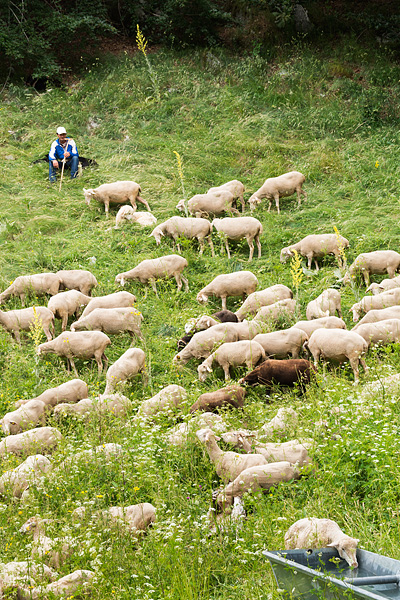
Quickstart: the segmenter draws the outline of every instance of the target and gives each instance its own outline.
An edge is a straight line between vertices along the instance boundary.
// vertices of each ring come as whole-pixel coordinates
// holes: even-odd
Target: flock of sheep
[[[298,417],[292,408],[280,409],[272,420],[257,431],[229,431],[217,411],[221,406],[242,407],[247,385],[264,385],[268,394],[274,385],[296,386],[301,394],[311,380],[320,359],[341,363],[349,360],[357,384],[359,380],[359,363],[366,370],[365,356],[371,344],[400,341],[400,277],[394,277],[400,266],[400,254],[387,250],[367,253],[358,256],[343,279],[344,285],[360,274],[374,295],[366,297],[352,307],[354,321],[366,314],[350,332],[342,319],[340,291],[329,288],[308,304],[305,318],[287,329],[273,331],[284,314],[292,320],[300,311],[291,289],[279,284],[257,292],[258,278],[250,271],[221,274],[197,293],[197,301],[204,305],[211,296],[221,298],[222,310],[212,316],[203,315],[188,322],[173,361],[179,367],[192,359],[204,361],[197,368],[199,381],[205,381],[216,365],[222,367],[226,382],[232,377],[231,368],[245,365],[250,372],[238,382],[199,397],[190,409],[192,420],[173,427],[168,433],[169,443],[183,446],[190,435],[195,435],[207,452],[224,486],[214,494],[214,505],[209,514],[212,528],[245,516],[242,498],[247,491],[265,489],[299,478],[312,463],[308,450],[313,447],[313,440],[293,440],[279,444],[268,441],[274,433],[284,433]],[[109,369],[105,350],[111,343],[110,335],[125,332],[142,340],[141,323],[144,317],[135,307],[136,297],[126,290],[95,298],[90,295],[97,282],[91,272],[82,269],[18,277],[0,296],[0,305],[15,296],[20,298],[23,306],[28,295],[51,296],[48,305],[0,312],[0,323],[20,344],[22,332],[42,328],[48,341],[37,346],[38,356],[53,353],[65,358],[77,377],[55,388],[48,389],[35,399],[19,401],[0,421],[5,436],[0,443],[0,458],[10,453],[27,458],[15,469],[5,472],[0,479],[0,495],[27,500],[30,489],[44,474],[57,469],[46,456],[56,448],[63,436],[55,427],[46,427],[46,418],[51,412],[57,420],[68,414],[87,415],[96,410],[126,417],[132,410],[132,402],[120,392],[123,384],[139,374],[146,380],[146,355],[140,348],[130,347]],[[229,256],[228,239],[247,238],[252,260],[255,240],[260,257],[262,224],[252,217],[227,217],[210,221],[206,218],[227,212],[239,214],[234,204],[238,199],[244,211],[243,184],[233,181],[179,204],[177,208],[191,213],[192,217],[174,217],[155,227],[152,234],[158,245],[163,237],[171,237],[180,253],[179,238],[197,238],[202,254],[206,240],[214,256],[211,234],[213,226],[222,235]],[[6,587],[17,586],[20,599],[72,594],[83,585],[88,592],[95,573],[79,570],[59,580],[52,568],[58,568],[71,552],[67,542],[55,551],[53,540],[45,535],[49,520],[34,515],[20,529],[33,535],[32,559],[0,566],[0,595]],[[332,520],[311,518],[298,521],[290,527],[285,537],[286,548],[334,546],[351,567],[357,567],[356,550],[358,540],[346,536]],[[93,198],[103,203],[108,214],[110,204],[124,204],[117,215],[116,228],[124,220],[136,221],[145,226],[156,224],[154,215],[136,212],[136,202],[141,202],[150,210],[137,183],[124,181],[84,191],[87,204]],[[115,283],[123,285],[130,280],[151,285],[157,295],[156,280],[174,277],[179,291],[189,281],[182,274],[188,263],[179,253],[141,262],[132,270],[115,275]],[[308,268],[330,253],[340,262],[349,242],[338,234],[310,235],[281,251],[281,261],[285,262],[297,252],[308,260]],[[122,523],[129,535],[136,537],[155,521],[156,510],[150,503],[124,507],[111,507],[96,516],[103,521]],[[279,198],[297,193],[299,205],[305,178],[301,173],[292,172],[269,180],[248,200],[252,211],[265,198],[275,203],[279,213]],[[187,397],[186,389],[178,385],[169,385],[152,398],[144,401],[133,419],[139,422],[171,407],[178,410]],[[88,398],[88,386],[79,378],[74,358],[96,359],[99,374],[106,368],[106,388],[96,399]],[[110,461],[125,449],[115,444],[107,444],[90,451]],[[227,298],[240,297],[244,301],[235,313],[227,310]],[[387,273],[389,278],[369,287],[369,275]],[[225,452],[218,446],[219,432],[224,442],[242,450]],[[61,320],[61,334],[54,338],[54,319]],[[300,355],[304,352],[313,355],[314,364]],[[82,509],[71,516],[78,520],[83,518]],[[70,317],[76,318],[67,332]]]

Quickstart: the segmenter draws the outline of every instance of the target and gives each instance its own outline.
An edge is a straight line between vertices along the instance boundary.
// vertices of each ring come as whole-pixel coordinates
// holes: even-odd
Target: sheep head
[[[196,432],[196,436],[199,440],[202,443],[206,443],[212,439],[217,441],[221,439],[221,438],[215,435],[211,428],[207,427],[202,429],[201,429]]]
[[[185,200],[183,199],[181,199],[176,206],[176,210],[177,209],[182,212],[186,211],[185,210]]]
[[[338,552],[340,557],[344,559],[351,567],[356,568],[358,567],[358,562],[356,556],[357,545],[360,540],[351,537],[344,534],[327,546],[336,548]]]
[[[157,226],[152,232],[149,237],[153,236],[155,239],[157,247],[158,246],[160,245],[161,241],[161,237],[165,236],[164,235],[163,231],[161,230],[160,226]]]
[[[91,198],[95,196],[96,195],[94,189],[87,189],[83,188],[84,198],[85,196],[85,201],[88,207],[90,204]]]
[[[208,296],[202,291],[201,291],[197,294],[196,299],[199,303],[203,304],[207,303],[208,299]]]
[[[249,198],[249,203],[251,211],[252,211],[261,203],[261,199],[259,198],[254,194]]]
[[[121,286],[124,286],[125,282],[125,274],[123,273],[121,273],[117,275],[115,279],[115,283],[120,283]]]
[[[288,247],[281,249],[280,258],[280,262],[283,263],[287,262],[288,259],[293,256],[293,252],[291,251],[289,247]]]
[[[357,322],[359,320],[360,316],[359,311],[360,307],[358,303],[355,303],[348,311],[353,313],[353,322]]]
[[[201,364],[197,367],[199,380],[200,382],[204,382],[212,371],[212,370],[211,366],[207,363],[205,362]]]

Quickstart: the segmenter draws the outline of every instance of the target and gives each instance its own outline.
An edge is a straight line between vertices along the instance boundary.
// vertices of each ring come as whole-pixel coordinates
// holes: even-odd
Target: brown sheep
[[[310,383],[311,372],[315,370],[314,366],[307,360],[303,359],[292,359],[280,360],[268,359],[261,364],[243,378],[239,380],[238,384],[247,384],[252,385],[261,384],[266,386],[266,393],[270,392],[274,384],[279,384],[285,386],[293,387],[298,383],[303,392],[306,384]]]
[[[243,407],[246,390],[238,385],[234,384],[212,392],[202,394],[194,404],[190,407],[190,413],[193,413],[197,411],[212,412],[218,412],[218,408],[225,406],[236,408],[240,408]]]

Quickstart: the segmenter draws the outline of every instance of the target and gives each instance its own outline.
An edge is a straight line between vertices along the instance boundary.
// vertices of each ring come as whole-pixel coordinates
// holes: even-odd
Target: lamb
[[[367,292],[371,291],[373,295],[379,294],[390,289],[392,289],[400,287],[400,275],[390,279],[384,279],[379,283],[374,283],[370,284],[366,291]]]
[[[19,532],[24,534],[29,533],[33,533],[32,556],[33,559],[38,558],[42,560],[52,567],[59,569],[61,564],[72,554],[72,548],[67,542],[61,543],[61,540],[53,540],[46,536],[46,525],[52,522],[48,519],[42,519],[37,515],[28,519],[21,527]]]
[[[0,304],[12,296],[20,297],[23,306],[24,306],[26,295],[31,294],[31,293],[37,296],[42,296],[48,294],[53,296],[59,292],[60,280],[59,276],[54,273],[44,273],[42,274],[37,274],[17,277],[6,290],[3,291],[0,295]]]
[[[214,413],[208,412],[204,412],[188,421],[189,422],[182,423],[170,429],[167,433],[167,439],[170,444],[180,447],[185,445],[190,435],[196,433],[194,432],[202,428],[210,428],[216,433],[221,433],[227,430],[227,426],[223,420],[222,417]]]
[[[137,207],[136,201],[140,202],[145,205],[146,209],[149,211],[151,210],[147,201],[140,196],[141,188],[138,184],[132,181],[119,181],[109,184],[103,184],[96,188],[87,189],[83,188],[84,195],[87,206],[89,206],[92,197],[98,201],[104,203],[106,215],[108,217],[110,204],[123,204],[129,201],[135,212]]]
[[[149,526],[156,521],[156,509],[151,503],[139,503],[141,504],[132,505],[125,507],[116,506],[94,513],[94,516],[105,524],[113,524],[117,525],[122,524],[126,527],[127,531],[135,537],[140,533],[144,533]],[[80,507],[72,513],[72,518],[77,518],[81,520],[85,515],[86,511],[84,507]]]
[[[360,302],[356,303],[351,307],[350,312],[353,312],[353,321],[357,323],[362,313],[366,313],[372,310],[382,309],[398,305],[400,304],[400,288],[395,288],[374,296],[366,296],[361,299]]]
[[[224,370],[225,380],[230,380],[230,366],[236,367],[245,364],[248,369],[252,369],[261,360],[266,360],[265,352],[262,346],[256,342],[243,340],[231,343],[224,343],[203,362],[198,368],[198,375],[201,382],[205,381],[208,375],[212,370],[213,363],[217,363]]]
[[[377,322],[382,320],[391,319],[400,319],[400,306],[395,305],[387,308],[372,310],[368,311],[366,315],[353,327],[352,331],[357,331],[359,326],[369,323]]]
[[[341,296],[339,291],[329,288],[323,292],[315,299],[308,303],[306,310],[306,316],[308,320],[316,319],[331,316],[335,316],[336,312],[337,312],[339,318],[342,318],[341,305]]]
[[[81,307],[86,306],[91,301],[91,297],[83,294],[76,290],[69,290],[71,291],[60,292],[51,298],[48,303],[48,309],[51,310],[55,318],[61,319],[62,323],[61,324],[62,331],[66,330],[69,317],[73,315],[77,318],[79,318],[79,314]]]
[[[319,270],[317,259],[330,254],[334,254],[339,264],[342,265],[342,260],[341,255],[344,249],[349,247],[349,241],[341,235],[333,234],[313,234],[307,236],[296,243],[281,250],[280,257],[280,261],[283,263],[293,256],[296,250],[301,255],[307,258],[308,262],[308,268],[311,269],[313,260],[317,271]]]
[[[239,454],[231,451],[225,452],[221,451],[216,442],[221,438],[216,436],[214,432],[209,428],[205,428],[196,432],[196,436],[202,444],[204,444],[211,460],[215,466],[216,472],[225,482],[234,480],[246,469],[257,466],[265,466],[267,462],[264,456],[255,454],[247,455]]]
[[[188,211],[197,218],[204,217],[208,218],[211,215],[218,215],[228,211],[239,215],[239,211],[233,207],[234,196],[229,190],[219,190],[221,191],[204,194],[198,194],[192,197],[188,202]],[[176,207],[180,210],[185,209],[180,202]]]
[[[0,421],[0,425],[5,435],[13,435],[40,425],[44,426],[46,418],[46,404],[39,400],[35,399],[29,401],[14,411],[5,414]]]
[[[347,561],[350,567],[357,568],[358,564],[356,556],[357,545],[360,540],[350,537],[343,532],[335,521],[328,519],[320,519],[313,517],[298,520],[289,528],[285,535],[285,549],[302,549],[330,547],[336,548],[340,557]]]
[[[54,315],[50,309],[40,306],[38,307],[33,307],[16,310],[6,311],[0,311],[0,323],[7,331],[13,335],[18,344],[21,344],[20,331],[29,331],[38,323],[43,330],[48,341],[52,340],[52,334],[54,334]]]
[[[157,218],[150,212],[141,212],[135,211],[133,207],[128,205],[123,205],[119,210],[116,216],[116,223],[114,229],[119,229],[119,225],[124,221],[129,221],[139,223],[142,227],[151,226],[157,222]]]
[[[294,328],[298,328],[304,331],[309,338],[315,330],[322,328],[329,329],[346,329],[346,325],[344,321],[338,317],[332,316],[327,317],[319,318],[309,321],[299,321],[292,326]]]
[[[244,197],[245,187],[239,180],[233,180],[226,183],[216,187],[211,187],[207,192],[207,194],[213,193],[225,190],[231,192],[234,197],[234,200],[239,200],[241,204],[242,208],[242,214],[245,209]]]
[[[66,358],[68,367],[72,367],[77,378],[78,376],[73,357],[86,359],[94,357],[97,363],[99,377],[103,369],[103,359],[107,369],[108,360],[104,353],[106,348],[111,342],[110,337],[99,331],[85,331],[83,332],[63,332],[53,340],[39,345],[36,352],[39,356],[44,354],[53,353]]]
[[[201,218],[187,218],[175,216],[162,223],[155,228],[150,235],[155,238],[158,247],[161,242],[161,238],[166,236],[172,238],[174,247],[177,245],[178,252],[181,253],[179,241],[181,237],[189,239],[197,239],[200,247],[200,255],[202,255],[204,250],[204,240],[207,240],[210,246],[212,255],[214,257],[214,249],[211,235],[212,233],[212,225],[207,219]]]
[[[304,347],[313,355],[315,367],[320,359],[340,363],[349,361],[355,377],[355,385],[359,384],[359,363],[363,366],[364,372],[367,373],[368,368],[365,362],[364,357],[368,349],[368,345],[364,338],[353,331],[338,329],[333,332],[325,329],[317,329],[311,336],[308,341],[305,342]]]
[[[206,330],[196,333],[189,342],[173,359],[173,364],[178,365],[184,365],[192,358],[201,359],[201,358],[205,359],[213,352],[216,345],[225,342],[233,342],[238,341],[238,332],[232,330],[233,323],[221,323],[221,324],[213,326]]]
[[[246,393],[245,389],[235,384],[223,388],[209,393],[202,394],[194,404],[190,407],[189,412],[193,413],[197,411],[212,412],[216,411],[222,407],[228,407],[239,408],[243,407]]]
[[[376,323],[370,323],[362,325],[358,327],[356,333],[365,339],[368,345],[369,346],[375,344],[387,344],[400,342],[400,319],[386,319],[388,320],[383,320]]]
[[[253,324],[260,323],[272,323],[277,322],[283,318],[287,319],[295,315],[297,305],[296,300],[292,299],[284,299],[278,301],[273,304],[266,306],[261,307],[256,314],[252,322]]]
[[[222,299],[222,309],[227,310],[226,301],[227,297],[236,296],[242,296],[244,301],[246,295],[253,293],[256,289],[258,285],[258,281],[255,275],[249,271],[239,271],[234,273],[218,275],[206,286],[198,293],[196,298],[199,303],[207,303],[209,296],[216,296]]]
[[[253,341],[258,342],[263,348],[267,357],[271,357],[279,359],[288,358],[290,354],[292,359],[298,359],[304,343],[308,338],[307,334],[299,328],[292,327],[287,329],[273,332],[256,335],[253,339]]]
[[[144,260],[132,270],[118,274],[115,279],[115,283],[119,283],[123,286],[127,280],[134,280],[144,284],[150,284],[157,297],[158,297],[156,286],[156,279],[160,278],[164,279],[175,278],[179,292],[182,288],[182,280],[185,286],[185,291],[189,291],[188,280],[182,274],[183,269],[188,266],[188,261],[184,258],[178,255],[172,254],[160,258]]]
[[[70,403],[74,403],[81,399],[88,397],[88,388],[86,383],[79,379],[73,379],[59,386],[45,390],[42,394],[33,399],[41,401],[48,407],[53,407],[62,402]],[[15,403],[15,408],[19,408],[20,406],[25,405],[31,401],[30,399],[26,400],[21,400]]]
[[[296,412],[291,408],[281,407],[283,408],[278,409],[277,414],[268,422],[264,424],[261,428],[260,437],[265,437],[269,438],[275,435],[285,435],[290,427],[297,424],[298,420],[298,416]]]
[[[364,253],[358,255],[341,281],[345,284],[349,284],[351,279],[355,279],[358,275],[362,275],[366,286],[368,287],[370,283],[370,275],[387,273],[390,278],[394,278],[396,271],[398,271],[400,266],[400,255],[398,252],[390,250],[383,250]]]
[[[186,333],[188,334],[193,331],[196,332],[204,330],[209,328],[220,323],[231,322],[237,323],[238,319],[236,315],[232,312],[228,310],[222,310],[218,312],[213,314],[212,316],[204,315],[198,318],[192,318],[186,323],[184,328]]]
[[[40,427],[19,434],[7,436],[0,443],[0,457],[4,457],[8,453],[14,454],[19,456],[32,454],[34,451],[42,454],[47,454],[55,450],[59,443],[63,438],[62,434],[56,429],[52,427]]]
[[[77,570],[44,587],[34,587],[30,589],[20,588],[18,594],[19,600],[38,600],[52,598],[66,598],[81,597],[85,596],[92,591],[94,585],[92,580],[95,576],[94,572],[87,570]]]
[[[77,269],[78,270],[61,270],[56,273],[60,279],[60,290],[77,290],[86,296],[90,296],[93,288],[97,286],[98,283],[95,277],[90,271]]]
[[[299,172],[295,171],[292,171],[279,176],[278,177],[268,178],[264,183],[249,199],[250,208],[252,212],[261,202],[262,198],[267,198],[269,201],[268,213],[270,211],[272,203],[272,199],[275,199],[276,206],[278,214],[280,213],[279,200],[282,197],[292,196],[296,191],[298,202],[298,208],[301,204],[301,196],[302,194],[307,201],[307,193],[301,188],[305,181],[305,176]]]
[[[235,312],[235,314],[240,322],[247,318],[256,314],[261,307],[273,304],[280,300],[289,299],[293,298],[293,292],[286,286],[281,284],[277,284],[263,290],[254,292],[248,296],[240,308]]]
[[[281,360],[267,359],[246,376],[238,381],[240,385],[244,384],[255,385],[260,384],[266,386],[266,393],[270,393],[274,384],[292,387],[299,385],[301,391],[305,391],[305,386],[311,382],[311,373],[315,370],[309,361],[304,359],[291,359]]]
[[[84,310],[81,316],[82,318],[85,317],[96,308],[114,308],[133,307],[136,302],[136,297],[132,294],[126,291],[121,291],[109,295],[96,297],[92,298]]]
[[[123,384],[137,375],[137,374],[142,373],[143,384],[147,383],[147,377],[145,365],[145,361],[146,357],[144,352],[139,348],[130,348],[118,358],[110,367],[107,371],[106,376],[106,383],[105,394],[109,394],[113,392],[117,386]]]
[[[107,334],[117,334],[127,332],[131,335],[132,343],[136,337],[144,341],[140,326],[144,316],[136,309],[132,307],[129,308],[95,308],[87,317],[82,317],[71,325],[71,331],[94,330],[102,331]]]
[[[153,397],[143,402],[140,406],[137,413],[137,417],[144,418],[155,416],[157,413],[165,411],[171,408],[176,408],[182,405],[182,403],[187,399],[187,391],[181,386],[173,384],[164,388]]]
[[[20,498],[23,492],[39,478],[49,471],[53,467],[49,459],[43,455],[38,454],[36,455],[30,456],[16,468],[9,471],[4,472],[0,479],[0,494],[5,495],[10,495],[17,498]]]
[[[249,261],[252,261],[254,250],[254,239],[258,249],[258,258],[261,258],[261,249],[260,236],[263,232],[263,228],[260,221],[252,217],[237,217],[235,218],[228,217],[221,219],[214,219],[210,225],[216,229],[220,236],[225,242],[225,246],[229,260],[231,257],[228,243],[228,239],[235,240],[246,239],[250,249],[249,257]]]

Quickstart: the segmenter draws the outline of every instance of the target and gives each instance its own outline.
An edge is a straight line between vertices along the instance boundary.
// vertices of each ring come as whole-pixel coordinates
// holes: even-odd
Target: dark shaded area
[[[98,164],[95,160],[80,156],[79,158],[79,162],[82,166],[82,168],[92,167],[96,167],[99,165]],[[42,162],[49,163],[48,156],[47,154],[46,156],[36,160],[31,163],[34,164],[38,164]]]

